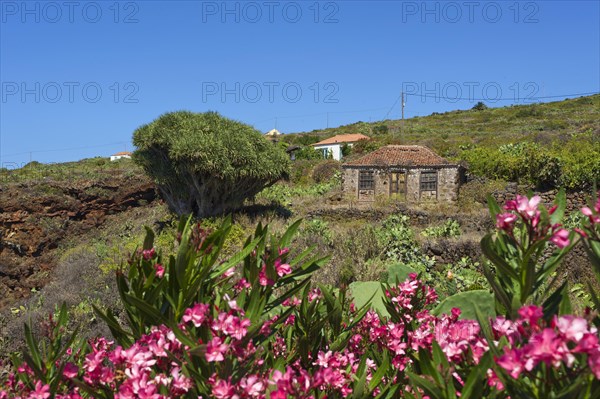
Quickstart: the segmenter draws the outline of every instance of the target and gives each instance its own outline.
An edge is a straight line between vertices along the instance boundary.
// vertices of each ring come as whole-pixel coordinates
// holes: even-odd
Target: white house
[[[264,134],[265,138],[270,141],[275,142],[279,141],[279,137],[283,134],[276,129],[273,129],[268,132]]]
[[[341,160],[342,156],[342,146],[344,145],[353,146],[353,144],[361,140],[367,140],[371,139],[367,136],[362,134],[345,134],[343,135],[337,135],[313,144],[312,145],[315,150],[321,150],[325,158],[328,158],[330,156],[335,160]]]
[[[119,152],[110,156],[110,160],[113,161],[120,160],[118,159],[126,158],[131,159],[132,152]]]
[[[266,133],[265,132],[265,136],[270,137],[276,137],[281,135],[283,133],[280,133],[277,129],[273,129]]]

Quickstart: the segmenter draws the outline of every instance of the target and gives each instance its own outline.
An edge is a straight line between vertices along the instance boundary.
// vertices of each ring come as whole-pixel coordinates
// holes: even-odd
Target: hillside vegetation
[[[465,111],[454,111],[422,117],[416,117],[405,120],[389,120],[373,123],[360,122],[340,127],[286,136],[284,140],[291,144],[306,145],[337,134],[360,133],[371,136],[374,140],[357,144],[349,157],[358,156],[387,144],[418,144],[427,146],[452,161],[464,164],[473,175],[494,179],[514,181],[540,189],[563,187],[570,189],[586,189],[600,179],[600,95],[549,103],[482,109],[478,107]]]
[[[24,345],[23,322],[41,323],[63,300],[71,315],[68,331],[82,325],[81,337],[110,336],[111,332],[92,308],[112,308],[119,321],[127,319],[127,311],[119,301],[118,287],[113,277],[115,271],[122,270],[141,254],[140,247],[149,226],[155,229],[154,246],[157,254],[172,254],[179,244],[178,220],[157,197],[151,180],[131,159],[112,162],[105,158],[94,158],[70,163],[46,165],[34,162],[21,169],[0,171],[0,291],[8,293],[0,302],[0,362]],[[504,186],[502,181],[473,181],[462,187],[458,204],[426,204],[412,206],[392,200],[379,201],[362,208],[341,192],[340,162],[320,159],[302,159],[294,162],[288,180],[272,185],[246,202],[242,210],[234,214],[215,264],[226,261],[247,247],[247,237],[260,233],[257,224],[269,225],[269,231],[280,237],[299,219],[304,219],[290,243],[292,257],[308,250],[312,256],[329,257],[313,275],[313,283],[336,287],[380,286],[380,282],[394,284],[400,272],[415,271],[422,280],[436,290],[441,300],[457,295],[473,293],[491,298],[491,286],[482,273],[484,259],[479,244],[482,236],[492,229],[493,223],[484,205],[486,194]],[[570,107],[568,120],[587,120],[581,124],[570,123],[564,130],[548,132],[548,143],[523,133],[522,140],[509,140],[515,129],[509,129],[495,141],[490,133],[479,133],[479,141],[458,132],[437,137],[415,131],[413,143],[427,144],[446,156],[464,160],[471,153],[471,171],[476,171],[476,161],[486,162],[505,158],[493,156],[493,151],[506,153],[506,159],[536,158],[547,151],[571,151],[576,155],[598,150],[592,144],[598,134],[598,121],[589,116],[594,112],[587,102],[581,108]],[[569,282],[569,295],[576,310],[591,305],[591,297],[584,289],[587,283],[597,284],[587,257],[580,244],[555,271],[556,283]],[[389,142],[401,142],[392,131],[373,124],[372,141],[357,146],[350,156],[356,156]],[[495,110],[455,112],[426,118],[431,129],[437,129],[432,119],[473,118]],[[217,231],[222,224],[229,224],[227,217],[198,219],[198,233]],[[316,135],[305,134],[285,137],[297,141],[319,139]],[[565,221],[565,227],[572,228],[581,224],[581,214]],[[600,158],[586,155],[592,163],[581,163],[582,170],[589,171]],[[448,145],[447,151],[425,141],[435,139]],[[532,168],[516,177],[539,175]],[[541,159],[531,165],[554,165]],[[520,171],[524,164],[515,163],[515,170]],[[592,105],[598,106],[598,97],[593,97]],[[577,112],[587,116],[576,119]]]
[[[519,105],[479,110],[458,110],[405,119],[403,128],[401,120],[387,120],[369,123],[359,121],[353,124],[341,126],[335,128],[321,129],[286,136],[285,141],[305,143],[310,140],[318,140],[338,134],[359,133],[390,138],[402,144],[421,144],[429,146],[443,154],[453,147],[466,144],[482,144],[499,145],[527,139],[542,141],[558,137],[565,133],[576,133],[591,130],[600,135],[600,94],[555,102],[526,105]]]

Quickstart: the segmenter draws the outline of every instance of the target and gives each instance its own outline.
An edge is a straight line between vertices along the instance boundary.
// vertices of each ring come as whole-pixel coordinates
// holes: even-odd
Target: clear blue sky
[[[400,102],[396,102],[403,88],[407,91],[405,117],[472,107],[480,97],[490,106],[521,104],[538,97],[600,91],[600,9],[598,1],[430,1],[293,1],[216,1],[122,1],[26,2],[1,0],[0,7],[0,164],[7,167],[29,161],[52,162],[74,160],[131,149],[131,132],[165,112],[184,109],[200,112],[213,110],[266,131],[276,126],[281,132],[290,133],[362,121],[400,118]],[[427,98],[413,95],[426,91]]]

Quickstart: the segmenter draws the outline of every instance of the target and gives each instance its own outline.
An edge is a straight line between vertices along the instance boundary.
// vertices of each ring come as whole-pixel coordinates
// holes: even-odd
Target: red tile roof
[[[450,163],[445,159],[436,154],[427,147],[415,145],[389,145],[380,148],[356,160],[345,163],[345,165],[352,166],[415,166],[419,165],[430,166],[449,165]]]
[[[337,135],[321,141],[313,144],[311,146],[324,145],[340,143],[353,143],[362,140],[368,140],[371,138],[362,134],[346,134],[342,135]]]
[[[132,155],[132,153],[130,152],[119,152],[114,154],[113,155],[113,156],[117,156]]]

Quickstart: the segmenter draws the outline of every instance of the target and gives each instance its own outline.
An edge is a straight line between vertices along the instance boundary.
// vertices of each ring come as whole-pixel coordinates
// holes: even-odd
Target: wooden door
[[[406,193],[406,171],[394,171],[390,173],[390,195],[396,194],[404,197]]]

